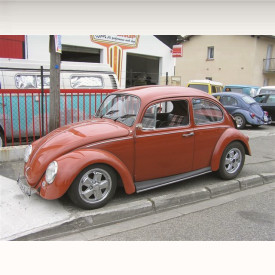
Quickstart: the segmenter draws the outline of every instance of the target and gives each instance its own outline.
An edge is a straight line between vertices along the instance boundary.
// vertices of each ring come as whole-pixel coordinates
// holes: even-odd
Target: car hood
[[[65,154],[77,148],[96,142],[125,136],[129,135],[129,129],[118,122],[115,122],[109,119],[102,119],[96,118],[94,119],[69,125],[56,129],[44,137],[38,140],[33,143],[33,150],[29,160],[26,166],[30,167],[26,176],[29,183],[32,186],[36,185],[44,173],[49,163],[53,161],[60,156]]]

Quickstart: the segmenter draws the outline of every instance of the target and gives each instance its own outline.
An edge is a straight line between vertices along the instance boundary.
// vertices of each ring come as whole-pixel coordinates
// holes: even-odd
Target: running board
[[[167,185],[177,182],[192,178],[198,176],[211,172],[212,172],[211,167],[207,167],[201,169],[189,172],[182,174],[175,175],[167,177],[149,180],[137,182],[134,183],[136,188],[136,192],[138,193],[156,188]]]

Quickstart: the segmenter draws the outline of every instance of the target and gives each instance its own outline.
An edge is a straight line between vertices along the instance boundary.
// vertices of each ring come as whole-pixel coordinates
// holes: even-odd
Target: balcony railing
[[[275,58],[270,58],[268,59],[264,59],[263,62],[263,72],[266,73],[275,73]]]

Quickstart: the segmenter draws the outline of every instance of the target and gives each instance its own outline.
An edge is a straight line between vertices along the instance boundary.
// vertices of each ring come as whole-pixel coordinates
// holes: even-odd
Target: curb
[[[185,205],[187,205],[215,198],[222,195],[229,194],[270,183],[275,181],[275,173],[263,173],[263,174],[244,177],[236,180],[231,180],[210,185],[192,190],[170,193],[166,195],[158,196],[127,203],[119,204],[94,210],[90,210],[80,215],[74,215],[70,221],[57,226],[55,225],[48,229],[43,230],[13,239],[17,241],[38,240],[50,240],[54,237],[58,237],[74,233],[80,230],[84,231],[86,229],[97,228],[101,226],[118,223],[122,221],[163,211]]]
[[[12,146],[4,147],[0,148],[0,164],[1,162],[5,162],[14,161],[23,160],[24,156],[25,148],[28,146],[26,145],[22,145],[20,146]]]

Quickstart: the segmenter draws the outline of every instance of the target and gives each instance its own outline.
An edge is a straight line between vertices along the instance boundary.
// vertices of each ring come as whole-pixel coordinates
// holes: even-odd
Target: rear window
[[[248,104],[251,104],[256,102],[254,99],[249,96],[244,96],[242,97],[244,101]]]
[[[189,86],[188,87],[201,90],[207,93],[208,93],[208,85],[198,84],[189,84]]]

